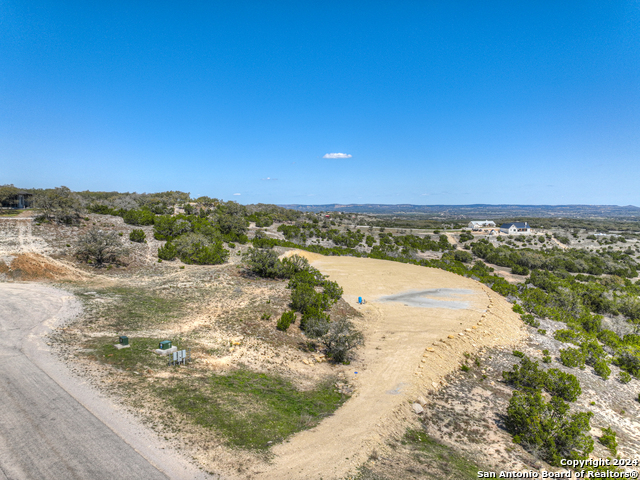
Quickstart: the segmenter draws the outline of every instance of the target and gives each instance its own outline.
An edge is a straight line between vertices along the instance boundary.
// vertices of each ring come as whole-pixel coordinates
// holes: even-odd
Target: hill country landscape
[[[363,2],[359,0],[314,2],[77,2],[4,0],[0,10],[0,480],[460,480],[482,478],[639,478],[640,464],[640,7],[637,0],[614,2]]]

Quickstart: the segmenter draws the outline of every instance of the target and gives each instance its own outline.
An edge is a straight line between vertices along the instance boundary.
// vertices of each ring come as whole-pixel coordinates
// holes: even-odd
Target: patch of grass
[[[479,466],[468,460],[451,448],[444,445],[427,435],[424,431],[408,429],[398,446],[394,443],[389,445],[395,451],[390,458],[378,459],[375,464],[366,464],[360,468],[357,480],[390,480],[398,478],[433,480],[469,480],[477,478],[477,472],[483,470]]]
[[[116,287],[96,291],[101,295],[113,300],[101,308],[100,317],[107,319],[106,327],[125,334],[129,332],[174,320],[184,312],[186,302],[185,298],[175,297],[165,297],[145,290],[141,288],[123,287]]]
[[[314,426],[324,417],[335,411],[347,398],[335,390],[332,382],[327,382],[310,391],[299,391],[290,382],[277,376],[240,369],[225,375],[216,375],[186,379],[177,379],[169,386],[158,390],[158,394],[165,398],[168,403],[187,416],[198,425],[216,430],[226,437],[229,445],[256,450],[266,449],[276,443],[280,442],[296,432]]]
[[[422,431],[409,429],[406,433],[403,439],[403,444],[409,444],[419,453],[416,456],[420,463],[427,464],[435,466],[436,471],[448,472],[458,479],[468,479],[477,478],[477,472],[481,469],[477,466],[450,448],[441,444]]]
[[[165,339],[137,337],[129,337],[129,341],[130,347],[118,350],[114,346],[117,342],[117,338],[113,337],[92,338],[91,343],[85,345],[88,351],[87,355],[92,355],[101,363],[108,364],[114,367],[126,370],[140,370],[144,367],[154,369],[163,368],[167,368],[168,357],[156,355],[153,350],[158,348],[158,342]]]
[[[217,346],[217,347],[206,349],[205,352],[209,355],[219,357],[226,355],[228,352],[228,348],[223,346]]]
[[[25,210],[21,209],[0,209],[0,216],[9,217],[20,215],[19,214],[23,211]]]

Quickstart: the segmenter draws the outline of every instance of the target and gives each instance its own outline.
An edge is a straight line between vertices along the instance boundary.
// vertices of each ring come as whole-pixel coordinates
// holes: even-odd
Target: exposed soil
[[[359,359],[349,368],[343,368],[343,374],[356,388],[355,395],[332,416],[313,429],[297,433],[290,441],[272,448],[275,455],[272,467],[260,474],[260,478],[342,478],[356,473],[357,467],[364,463],[374,450],[383,448],[385,440],[390,437],[401,438],[408,426],[418,421],[410,406],[420,397],[443,386],[445,376],[459,367],[465,353],[474,353],[482,347],[515,343],[524,335],[522,323],[507,301],[478,282],[440,270],[367,258],[327,257],[295,251],[308,258],[314,266],[344,288],[344,299],[364,315],[356,323],[365,332],[366,345],[359,353]],[[395,303],[377,303],[374,298],[410,290],[432,288],[466,289],[472,291],[468,298],[471,308],[462,310],[411,307]],[[360,295],[368,302],[364,306],[356,303]]]
[[[514,344],[531,356],[541,357],[540,350],[547,347],[554,357],[553,367],[565,369],[555,361],[560,344],[551,338],[554,324],[545,322],[546,336],[524,326],[505,299],[478,282],[440,270],[367,258],[327,257],[307,252],[288,251],[306,256],[314,266],[344,287],[344,300],[335,305],[331,315],[351,318],[364,333],[366,342],[350,365],[331,365],[320,352],[308,348],[307,340],[296,326],[285,333],[274,329],[277,318],[288,307],[289,297],[286,282],[260,279],[247,275],[238,265],[245,245],[233,250],[228,264],[220,266],[185,266],[178,262],[157,262],[156,250],[161,243],[153,239],[151,227],[141,227],[148,233],[145,245],[128,242],[128,234],[134,227],[124,224],[121,218],[91,215],[85,224],[73,228],[33,224],[29,218],[0,219],[0,281],[37,280],[61,282],[84,301],[85,315],[55,334],[54,348],[80,377],[111,396],[168,441],[181,441],[185,452],[204,470],[229,478],[342,478],[354,476],[362,465],[386,478],[393,473],[393,462],[376,461],[375,457],[395,458],[389,443],[402,439],[408,427],[424,425],[430,435],[460,451],[479,464],[498,469],[539,468],[543,464],[513,443],[501,424],[511,390],[500,381],[502,372],[518,360],[510,354]],[[326,378],[335,378],[339,389],[352,397],[332,415],[313,428],[298,433],[262,454],[228,447],[220,434],[191,423],[187,417],[167,407],[147,386],[160,385],[171,376],[183,377],[231,370],[241,365],[248,370],[278,374],[302,390],[312,388]],[[566,370],[578,375],[584,390],[575,407],[593,410],[595,431],[610,424],[617,432],[621,457],[639,455],[637,380],[623,386],[617,382],[617,369],[613,374],[606,382],[586,371]],[[192,347],[194,365],[184,369],[148,368],[137,371],[119,370],[93,354],[96,342],[114,341],[123,333],[152,338],[181,338]],[[72,241],[94,224],[121,232],[130,250],[125,267],[97,270],[74,262]],[[152,295],[175,305],[175,316],[149,323],[133,332],[121,332],[118,319],[122,296],[118,288]],[[442,302],[465,301],[465,308],[429,308],[377,301],[381,297],[414,290],[463,289],[472,292],[459,297],[437,298]],[[411,410],[414,402],[425,404],[425,413],[420,417]],[[460,373],[460,364],[470,364],[471,372]],[[357,298],[362,296],[368,303],[359,306]],[[600,448],[593,455],[607,456]],[[478,356],[480,366],[470,363]]]
[[[4,261],[0,260],[0,275],[4,275],[7,279],[23,281],[54,280],[79,280],[90,275],[64,262],[55,260],[36,253],[21,253],[13,257],[5,257],[5,260],[11,260],[8,264]]]

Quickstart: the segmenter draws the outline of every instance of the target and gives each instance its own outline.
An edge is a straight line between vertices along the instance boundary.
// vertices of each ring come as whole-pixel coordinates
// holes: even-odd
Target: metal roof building
[[[476,229],[484,227],[494,227],[496,226],[495,222],[486,220],[484,221],[471,221],[468,226],[469,228]]]

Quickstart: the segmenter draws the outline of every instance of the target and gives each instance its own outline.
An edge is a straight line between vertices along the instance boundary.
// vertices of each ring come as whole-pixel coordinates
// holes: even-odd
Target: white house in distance
[[[500,226],[500,232],[506,234],[531,234],[531,229],[527,222],[514,222],[510,223],[505,223]]]
[[[495,222],[486,220],[484,221],[471,221],[468,226],[470,228],[474,230],[475,230],[486,227],[496,227]]]

